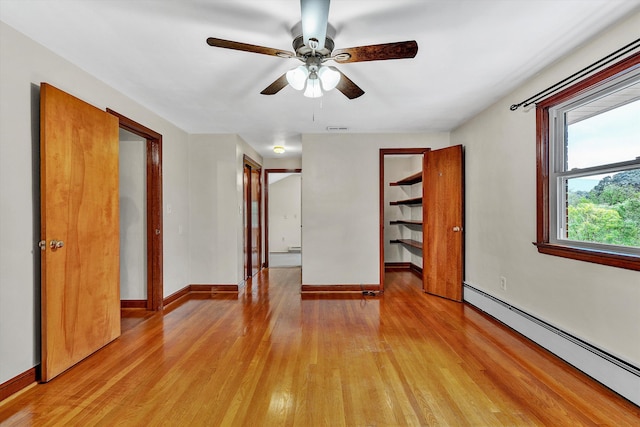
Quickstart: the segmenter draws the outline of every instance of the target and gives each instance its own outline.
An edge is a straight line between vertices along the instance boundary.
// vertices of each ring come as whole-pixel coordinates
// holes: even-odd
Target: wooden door
[[[41,90],[41,238],[44,249],[41,254],[41,381],[48,381],[110,342],[120,335],[118,163],[118,122],[117,118],[43,82]]]
[[[252,276],[259,272],[261,265],[261,225],[260,218],[261,211],[260,207],[261,193],[260,179],[261,171],[260,169],[252,169],[251,174],[251,196],[250,200],[251,208],[251,272]]]
[[[261,192],[261,166],[256,162],[245,155],[244,157],[243,178],[243,199],[244,213],[243,218],[244,240],[244,264],[245,278],[251,278],[260,271],[262,263],[262,249]]]
[[[462,301],[463,263],[463,159],[462,145],[430,151],[425,154],[423,193],[423,220],[424,224],[423,271],[423,284],[425,292],[457,301]]]
[[[243,206],[244,210],[243,221],[243,229],[244,243],[243,247],[244,269],[245,280],[247,278],[252,277],[251,258],[251,254],[250,250],[251,246],[251,230],[250,226],[251,220],[250,198],[251,190],[250,180],[251,174],[251,167],[245,164],[243,168]]]

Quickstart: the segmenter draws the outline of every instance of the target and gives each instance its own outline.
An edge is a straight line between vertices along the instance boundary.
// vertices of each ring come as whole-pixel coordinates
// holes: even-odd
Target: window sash
[[[612,243],[602,243],[572,239],[568,237],[568,197],[567,184],[569,179],[599,174],[605,174],[621,172],[628,170],[640,168],[640,162],[636,162],[626,167],[610,168],[597,170],[596,172],[586,173],[583,171],[558,175],[555,181],[556,185],[556,215],[555,228],[557,232],[554,238],[550,238],[550,242],[579,248],[583,247],[595,250],[626,254],[631,254],[640,256],[640,247],[611,244]]]
[[[571,172],[566,169],[567,143],[567,134],[566,113],[577,108],[587,105],[598,99],[608,96],[608,95],[634,85],[640,83],[640,68],[635,70],[623,76],[593,88],[587,91],[582,95],[578,95],[549,109],[550,119],[550,137],[549,141],[551,145],[555,150],[551,159],[551,171],[555,174],[566,172]],[[603,164],[588,168],[588,169],[603,168],[610,165]],[[637,161],[640,157],[640,151],[635,160],[629,161]],[[572,169],[579,171],[588,170],[585,168],[580,169]]]

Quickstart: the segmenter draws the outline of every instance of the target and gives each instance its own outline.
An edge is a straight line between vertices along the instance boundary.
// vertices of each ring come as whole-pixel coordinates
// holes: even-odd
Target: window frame
[[[537,231],[535,245],[540,253],[616,267],[640,271],[640,256],[632,254],[624,254],[607,250],[587,244],[583,246],[579,244],[566,242],[562,240],[550,239],[551,233],[555,235],[557,231],[555,220],[551,221],[551,215],[557,216],[557,211],[552,211],[550,181],[552,160],[550,156],[555,156],[550,136],[551,127],[550,112],[557,106],[589,95],[596,89],[608,84],[640,69],[640,51],[619,62],[579,82],[540,102],[536,106],[536,177]]]

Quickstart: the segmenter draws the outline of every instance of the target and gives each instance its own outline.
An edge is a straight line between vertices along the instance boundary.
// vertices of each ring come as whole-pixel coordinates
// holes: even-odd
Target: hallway
[[[496,426],[533,425],[546,426],[602,424],[624,426],[637,424],[640,409],[510,330],[471,307],[423,294],[418,279],[409,273],[388,273],[384,297],[364,297],[360,294],[334,295],[300,295],[300,270],[296,268],[265,269],[237,295],[200,295],[169,311],[151,316],[126,330],[120,338],[49,383],[31,387],[0,404],[0,425],[87,425],[276,426],[439,425]]]

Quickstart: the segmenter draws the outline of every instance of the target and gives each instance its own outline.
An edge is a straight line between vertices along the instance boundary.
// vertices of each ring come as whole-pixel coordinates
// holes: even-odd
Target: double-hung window
[[[625,268],[640,270],[640,53],[629,58],[569,88],[537,105],[538,166],[538,232],[536,244],[540,252]]]

